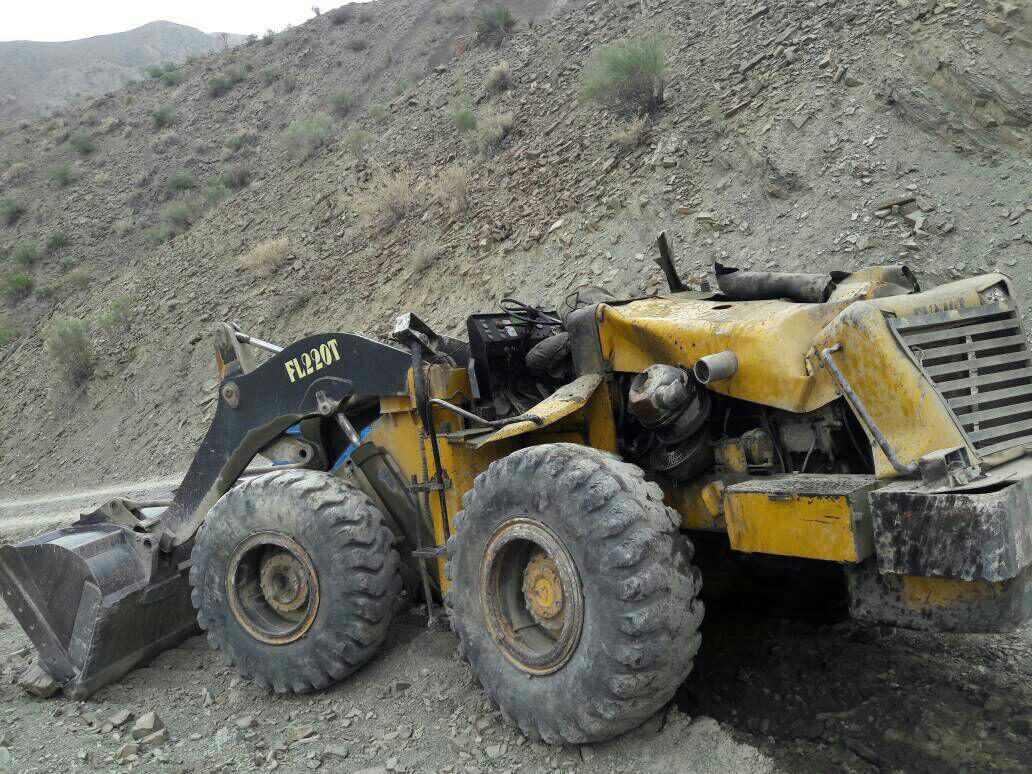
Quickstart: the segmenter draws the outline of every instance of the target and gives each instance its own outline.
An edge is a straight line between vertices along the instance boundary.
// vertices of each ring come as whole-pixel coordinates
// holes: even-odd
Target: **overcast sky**
[[[55,0],[28,2],[13,0],[0,0],[0,40],[63,41],[128,30],[152,21],[167,20],[195,27],[205,32],[228,32],[242,34],[259,34],[270,28],[278,31],[288,24],[299,24],[312,16],[312,6],[320,3],[310,0]],[[331,0],[321,8],[324,12],[344,3],[347,0]]]

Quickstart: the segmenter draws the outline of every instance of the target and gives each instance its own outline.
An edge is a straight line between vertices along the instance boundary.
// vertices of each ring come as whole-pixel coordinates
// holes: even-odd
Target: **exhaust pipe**
[[[729,349],[719,353],[700,358],[693,367],[693,372],[698,382],[704,384],[724,380],[734,376],[738,369],[738,359],[734,352]]]

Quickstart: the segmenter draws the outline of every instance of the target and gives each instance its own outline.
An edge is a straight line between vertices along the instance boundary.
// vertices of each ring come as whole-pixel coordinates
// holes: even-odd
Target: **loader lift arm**
[[[344,400],[406,394],[410,353],[352,334],[319,334],[297,341],[246,373],[233,348],[226,346],[227,325],[218,330],[216,352],[221,378],[216,414],[170,506],[156,518],[142,518],[129,501],[115,500],[84,516],[75,524],[0,549],[0,593],[38,650],[42,664],[71,697],[84,698],[197,631],[187,577],[193,538],[213,504],[234,485],[256,454],[292,426],[306,418],[334,415]],[[252,338],[242,335],[234,343]]]

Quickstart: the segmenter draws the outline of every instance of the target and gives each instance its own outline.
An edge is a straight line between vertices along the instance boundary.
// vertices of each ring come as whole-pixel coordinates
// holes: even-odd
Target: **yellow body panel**
[[[526,412],[537,417],[542,421],[538,424],[530,420],[507,425],[490,434],[471,443],[475,448],[483,445],[535,431],[553,424],[585,406],[588,401],[602,382],[602,376],[597,374],[586,374],[563,386]]]
[[[723,477],[705,476],[680,486],[671,486],[665,489],[665,502],[682,516],[681,524],[682,528],[724,532],[726,528],[723,496],[726,485],[746,480],[745,476],[728,475]]]
[[[802,304],[779,300],[738,302],[701,300],[686,293],[639,300],[613,307],[601,306],[599,324],[602,354],[616,372],[641,372],[656,362],[691,367],[701,357],[730,349],[737,353],[739,371],[729,379],[708,385],[714,392],[790,411],[803,412],[816,409],[834,399],[836,395],[834,383],[825,375],[813,375],[806,358],[817,332],[834,318],[846,304]]]
[[[928,377],[915,364],[910,354],[899,342],[886,321],[886,315],[904,316],[929,314],[980,305],[979,291],[1007,279],[1002,275],[987,275],[941,286],[917,295],[906,295],[853,303],[818,335],[814,343],[813,363],[819,364],[816,352],[839,343],[841,350],[832,357],[902,461],[911,462],[930,452],[945,448],[968,445],[951,412]],[[880,448],[873,443],[876,475],[885,478],[897,475]]]
[[[839,389],[818,355],[824,349],[839,343],[843,349],[832,356],[901,460],[910,463],[930,452],[967,444],[952,414],[887,323],[888,316],[920,315],[979,305],[979,292],[1008,279],[1003,275],[993,274],[951,283],[918,294],[875,297],[885,284],[877,270],[871,269],[857,281],[846,284],[835,299],[826,304],[804,304],[778,300],[735,302],[703,299],[689,292],[600,307],[598,318],[602,356],[615,372],[639,372],[657,362],[691,367],[701,357],[730,349],[736,353],[740,368],[732,378],[706,385],[713,392],[767,406],[800,413],[816,410],[838,397]],[[878,477],[892,477],[897,475],[877,445],[873,446]]]
[[[723,494],[724,517],[731,546],[734,550],[843,562],[859,562],[873,553],[873,532],[867,498],[860,495],[876,483],[870,476],[793,475],[779,478],[756,478],[728,487]]]

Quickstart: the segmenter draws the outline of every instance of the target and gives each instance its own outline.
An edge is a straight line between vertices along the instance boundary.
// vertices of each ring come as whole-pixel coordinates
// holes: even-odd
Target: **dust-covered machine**
[[[113,500],[74,524],[0,550],[0,592],[39,651],[41,663],[71,696],[83,697],[201,629],[243,676],[280,693],[318,690],[346,677],[377,653],[400,597],[426,600],[430,616],[449,616],[463,654],[490,698],[528,735],[551,742],[599,741],[636,726],[668,700],[692,667],[704,614],[691,536],[716,532],[733,551],[836,563],[847,574],[850,612],[859,619],[915,628],[984,632],[1014,628],[1032,617],[1032,359],[1012,285],[1004,275],[990,274],[921,291],[909,269],[895,265],[837,274],[777,274],[716,267],[716,289],[687,290],[664,249],[661,260],[671,292],[622,301],[593,290],[573,294],[562,309],[543,310],[506,298],[500,311],[469,317],[466,341],[439,336],[412,314],[399,317],[392,346],[344,332],[310,336],[282,349],[223,324],[215,335],[220,394],[214,419],[182,483],[167,504]]]

